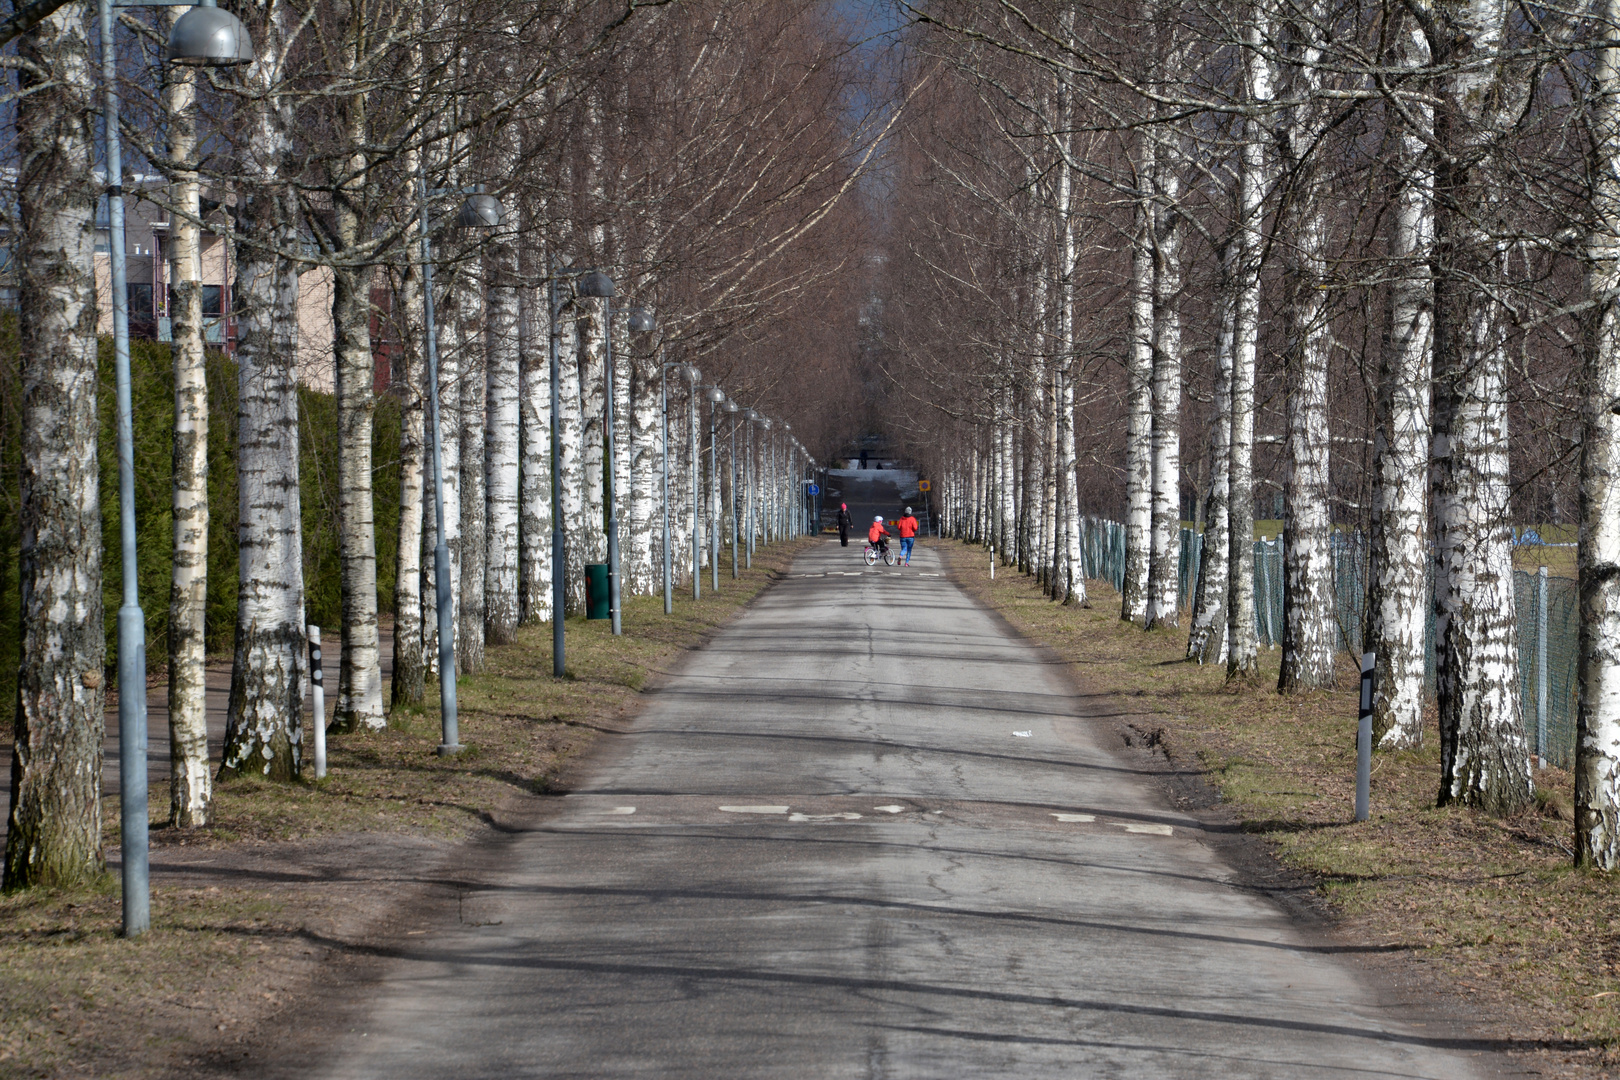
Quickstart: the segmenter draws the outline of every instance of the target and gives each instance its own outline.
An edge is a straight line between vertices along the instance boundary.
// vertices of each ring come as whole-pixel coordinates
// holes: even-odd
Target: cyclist
[[[881,556],[888,553],[887,537],[890,535],[884,527],[882,516],[877,516],[868,532],[869,544],[876,548]]]
[[[904,565],[909,566],[913,546],[920,526],[918,521],[913,515],[912,507],[905,507],[904,515],[895,523],[901,546],[900,556]]]

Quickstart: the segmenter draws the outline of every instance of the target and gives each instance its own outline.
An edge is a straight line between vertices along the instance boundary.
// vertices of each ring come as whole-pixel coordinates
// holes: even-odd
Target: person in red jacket
[[[901,557],[904,565],[909,566],[913,546],[920,526],[918,520],[913,514],[912,509],[908,505],[905,509],[904,515],[895,523],[901,544]]]
[[[884,527],[882,516],[876,516],[868,532],[869,543],[877,548],[880,554],[886,554],[888,550],[887,537],[890,535]]]

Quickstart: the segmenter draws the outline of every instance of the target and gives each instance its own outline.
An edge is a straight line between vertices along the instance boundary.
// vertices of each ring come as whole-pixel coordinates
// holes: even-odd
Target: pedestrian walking
[[[901,558],[904,565],[909,566],[913,546],[920,527],[919,521],[913,514],[912,507],[905,507],[904,515],[894,523],[901,542]]]
[[[841,546],[847,547],[849,542],[849,533],[853,525],[852,517],[847,508],[847,503],[841,503],[836,519],[840,538]]]

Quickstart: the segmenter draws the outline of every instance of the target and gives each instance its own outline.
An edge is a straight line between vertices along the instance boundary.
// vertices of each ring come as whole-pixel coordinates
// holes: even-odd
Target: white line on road
[[[610,809],[607,813],[617,815],[625,815],[634,814],[637,809],[633,806],[621,806]]]
[[[897,814],[904,811],[906,807],[899,805],[887,805],[874,808],[875,811],[893,814]]]
[[[1169,836],[1173,834],[1172,826],[1156,824],[1116,823],[1127,832],[1134,833]]]
[[[1095,815],[1079,813],[1053,813],[1050,815],[1060,822],[1076,822],[1083,823],[1094,822],[1096,819]]]
[[[735,813],[772,814],[787,814],[791,808],[787,806],[763,805],[723,805],[717,808],[722,812]]]
[[[802,822],[844,820],[860,820],[863,815],[853,812],[841,812],[837,813],[814,815],[809,815],[801,813],[790,814],[787,820],[791,822]]]

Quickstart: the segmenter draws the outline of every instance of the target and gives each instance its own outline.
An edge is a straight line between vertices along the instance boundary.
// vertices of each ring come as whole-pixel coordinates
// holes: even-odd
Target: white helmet
[[[909,516],[913,512],[911,507],[907,506],[905,509],[905,513]]]
[[[880,524],[884,521],[881,515],[875,517],[875,522]]]

